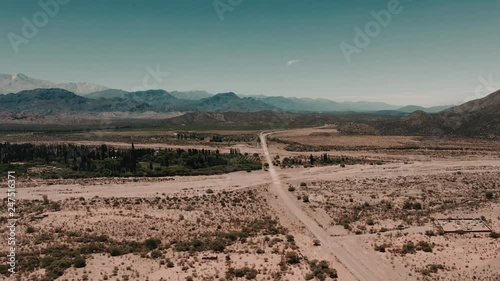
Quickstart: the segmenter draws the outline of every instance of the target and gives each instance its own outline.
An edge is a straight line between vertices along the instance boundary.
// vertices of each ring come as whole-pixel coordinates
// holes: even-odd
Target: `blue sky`
[[[206,90],[214,93],[231,91],[245,95],[255,94],[329,98],[340,101],[353,100],[384,101],[389,103],[431,105],[457,103],[476,95],[481,84],[489,76],[500,83],[500,19],[497,14],[500,9],[500,1],[430,0],[400,0],[399,13],[392,13],[388,26],[380,26],[380,31],[370,38],[369,45],[358,49],[349,63],[340,47],[343,42],[355,47],[355,28],[365,29],[366,24],[375,21],[371,12],[389,11],[388,4],[395,0],[366,1],[356,0],[242,0],[233,7],[230,0],[217,0],[218,5],[230,5],[221,20],[212,0],[160,0],[156,1],[102,0],[71,0],[65,5],[60,4],[58,12],[39,28],[35,36],[18,45],[18,53],[14,51],[9,34],[23,36],[24,17],[33,23],[33,16],[43,10],[38,1],[3,0],[0,15],[0,73],[23,73],[33,77],[59,82],[86,81],[128,90],[142,85],[148,67],[170,73],[154,86],[168,90]],[[57,0],[40,0],[45,3]]]

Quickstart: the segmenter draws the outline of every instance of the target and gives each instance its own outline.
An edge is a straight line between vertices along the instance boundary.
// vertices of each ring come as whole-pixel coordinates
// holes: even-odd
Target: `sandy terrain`
[[[263,148],[256,142],[216,143],[223,152],[236,147],[244,153],[259,153],[268,166],[264,170],[211,176],[148,178],[44,179],[21,177],[18,182],[18,196],[23,208],[20,230],[25,253],[42,252],[60,244],[81,249],[90,241],[101,241],[94,235],[104,235],[108,238],[97,252],[84,254],[87,266],[80,268],[70,266],[58,280],[185,280],[188,276],[196,280],[226,280],[234,278],[231,268],[240,269],[251,275],[256,273],[255,280],[304,280],[312,271],[310,260],[326,260],[338,274],[338,280],[474,280],[500,280],[500,244],[487,233],[442,234],[434,219],[473,217],[481,219],[494,231],[500,231],[500,206],[499,199],[500,157],[497,143],[471,139],[447,140],[416,137],[339,136],[334,128],[292,130],[274,135]],[[289,167],[275,166],[285,157],[301,157],[318,156],[322,154],[374,159],[382,161],[380,165],[361,164],[351,165],[297,165]],[[240,232],[250,225],[257,230],[243,239],[230,240],[222,252],[206,249],[179,251],[181,245],[199,239],[209,245],[220,232]],[[277,136],[298,142],[311,137],[310,146],[336,145],[336,150],[290,151],[287,143],[271,140]],[[96,141],[72,141],[79,144],[121,146],[128,147],[129,143],[112,141],[113,133]],[[189,144],[135,143],[135,147],[193,147]],[[158,238],[162,243],[155,249],[146,249],[143,243],[147,238]],[[298,263],[288,263],[286,256],[291,250],[300,256]],[[113,256],[110,251],[113,246],[132,251]],[[151,132],[119,132],[124,135],[146,135]],[[29,271],[31,275],[45,275],[45,269]],[[214,148],[200,141],[196,148]],[[489,200],[485,196],[489,191],[493,195]],[[27,233],[28,226],[34,228],[34,232]]]

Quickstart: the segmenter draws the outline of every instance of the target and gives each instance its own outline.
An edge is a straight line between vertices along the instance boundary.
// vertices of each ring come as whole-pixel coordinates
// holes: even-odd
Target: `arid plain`
[[[128,147],[132,143],[138,148],[175,148],[218,149],[222,153],[238,149],[244,157],[259,157],[263,169],[212,175],[153,177],[107,177],[70,179],[41,177],[36,174],[58,168],[47,165],[32,167],[28,176],[18,177],[19,220],[21,280],[44,280],[60,273],[57,280],[365,280],[500,280],[500,244],[497,238],[500,227],[499,181],[500,175],[500,141],[478,139],[399,136],[343,135],[333,125],[316,128],[275,131],[208,131],[196,132],[131,130],[48,133],[2,134],[0,141],[14,143],[28,142],[41,144],[68,143],[88,146],[105,144],[111,147]],[[174,136],[180,133],[204,134],[204,139],[180,139]],[[68,267],[63,262],[77,258],[85,261]],[[54,268],[54,260],[61,260],[60,268]],[[472,219],[472,229],[466,219]],[[212,142],[214,135],[220,141]]]

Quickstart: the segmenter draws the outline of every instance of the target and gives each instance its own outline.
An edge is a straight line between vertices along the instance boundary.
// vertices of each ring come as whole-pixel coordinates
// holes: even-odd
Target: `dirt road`
[[[321,227],[311,218],[290,198],[282,184],[280,178],[273,165],[271,156],[267,146],[266,137],[271,133],[261,133],[260,138],[261,144],[266,160],[269,165],[269,169],[275,191],[290,213],[294,215],[299,220],[312,232],[321,243],[322,247],[327,247],[338,259],[344,265],[361,281],[390,280],[414,280],[406,274],[406,270],[401,271],[397,271],[389,265],[373,261],[368,263],[363,263],[356,257],[344,249],[341,244],[336,241]],[[356,253],[359,255],[365,255],[371,253]]]

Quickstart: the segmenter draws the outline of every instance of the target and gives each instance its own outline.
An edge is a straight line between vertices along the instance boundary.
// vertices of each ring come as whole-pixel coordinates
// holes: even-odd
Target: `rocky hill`
[[[500,90],[483,98],[471,101],[434,114],[426,113],[422,111],[417,111],[407,116],[398,119],[386,120],[378,122],[374,122],[372,125],[378,128],[383,134],[398,135],[435,135],[479,137],[500,137]]]

